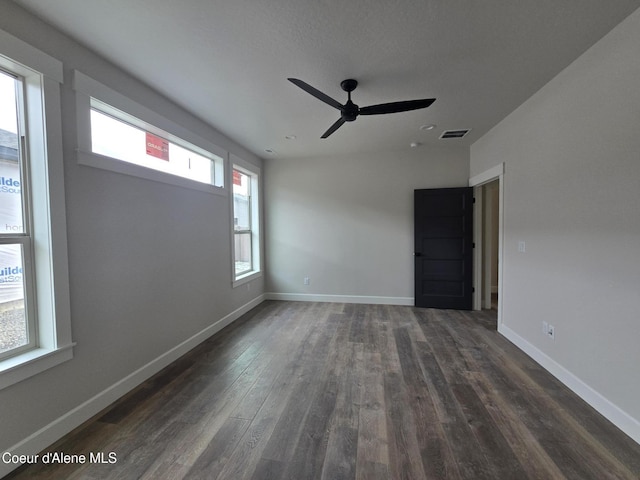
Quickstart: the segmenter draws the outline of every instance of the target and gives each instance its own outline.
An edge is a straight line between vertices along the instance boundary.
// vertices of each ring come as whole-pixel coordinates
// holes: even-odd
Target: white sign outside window
[[[0,159],[0,233],[21,233],[23,230],[20,171],[17,162]],[[24,299],[22,254],[20,245],[0,245],[0,304],[17,300]]]

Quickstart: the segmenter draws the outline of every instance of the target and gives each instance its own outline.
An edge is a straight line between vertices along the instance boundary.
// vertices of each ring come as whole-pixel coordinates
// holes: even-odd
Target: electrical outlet
[[[526,251],[526,245],[525,241],[519,241],[518,244],[518,252],[523,253],[527,252]]]
[[[553,325],[550,325],[549,324],[547,333],[548,335],[551,339],[555,339],[555,329]]]
[[[304,277],[303,281],[304,285],[310,285],[310,278],[308,277]]]
[[[546,335],[548,335],[549,327],[548,322],[544,321],[542,323],[542,333]]]

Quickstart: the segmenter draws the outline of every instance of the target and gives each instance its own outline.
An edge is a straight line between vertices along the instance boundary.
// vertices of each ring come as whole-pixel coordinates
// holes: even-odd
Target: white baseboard
[[[393,305],[414,306],[414,297],[393,297],[371,296],[361,296],[339,295],[315,294],[281,293],[275,293],[265,293],[266,300],[279,300],[290,301],[313,302],[342,303],[371,304],[378,304]]]
[[[65,414],[5,451],[20,455],[33,455],[43,450],[70,432],[152,376],[222,329],[265,300],[265,295],[260,295],[254,299],[163,354]],[[0,478],[6,475],[20,465],[0,461]]]
[[[640,421],[634,418],[588,385],[536,347],[520,336],[504,324],[498,326],[498,331],[533,359],[586,402],[636,442],[640,444]]]

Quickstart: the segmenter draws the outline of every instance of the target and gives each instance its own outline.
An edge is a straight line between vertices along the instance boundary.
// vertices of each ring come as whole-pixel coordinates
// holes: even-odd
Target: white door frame
[[[498,193],[499,191],[498,236],[498,306],[497,314],[498,328],[502,323],[503,288],[503,274],[502,269],[503,263],[504,199],[504,163],[501,163],[469,179],[469,186],[474,187],[475,204],[474,207],[474,240],[475,244],[474,255],[474,284],[475,290],[473,296],[473,310],[481,310],[482,306],[482,264],[483,240],[482,236],[483,224],[481,187],[486,184],[495,180],[499,180]]]

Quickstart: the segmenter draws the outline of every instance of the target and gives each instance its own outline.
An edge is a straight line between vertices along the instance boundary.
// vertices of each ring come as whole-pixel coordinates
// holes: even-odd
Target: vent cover
[[[461,138],[465,136],[470,130],[471,129],[460,129],[456,130],[447,130],[443,132],[439,138],[441,139],[456,138]]]

